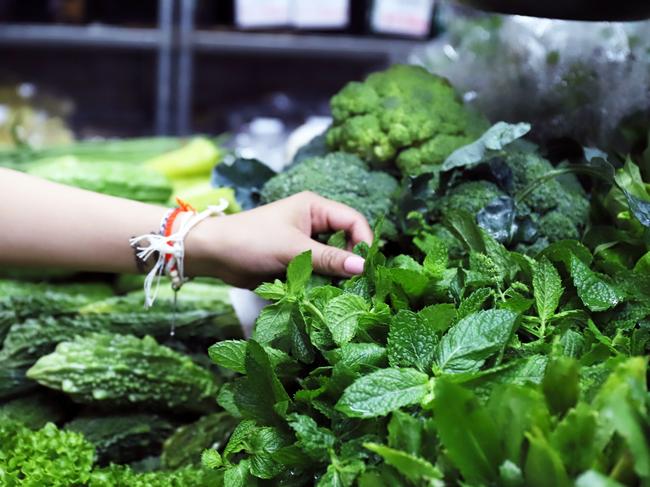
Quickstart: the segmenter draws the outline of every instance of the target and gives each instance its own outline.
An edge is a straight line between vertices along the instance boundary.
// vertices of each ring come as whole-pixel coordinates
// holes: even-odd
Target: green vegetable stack
[[[205,472],[199,468],[201,450],[226,440],[236,421],[228,413],[220,412],[215,399],[220,385],[228,376],[210,365],[205,354],[206,347],[215,340],[241,338],[241,331],[229,298],[229,286],[205,280],[187,284],[175,310],[173,292],[163,288],[154,312],[144,311],[142,290],[116,295],[109,284],[64,284],[0,281],[3,334],[0,343],[0,484],[5,485],[141,485],[145,486],[204,485],[205,479],[219,478],[221,474]],[[158,468],[165,440],[173,436],[184,438],[197,421],[203,426],[210,417],[219,420],[201,435],[193,435],[194,449],[186,452],[175,441],[167,448],[165,470],[158,473],[136,474],[134,470]],[[23,449],[14,451],[18,442]]]
[[[185,285],[175,312],[172,294],[163,292],[153,310],[143,311],[140,286],[120,279],[117,294],[108,286],[0,283],[0,484],[11,486],[254,486],[383,487],[404,486],[609,487],[650,485],[650,395],[647,388],[650,347],[650,141],[638,141],[639,150],[624,161],[593,149],[559,155],[522,138],[532,129],[529,124],[487,123],[463,105],[447,81],[411,66],[396,66],[346,87],[331,101],[334,123],[326,135],[300,152],[288,170],[269,179],[261,193],[267,203],[308,189],[355,207],[375,223],[374,244],[358,244],[354,251],[365,258],[365,273],[343,281],[312,275],[311,254],[299,254],[288,266],[286,279],[262,284],[255,292],[271,302],[260,313],[251,340],[240,337],[226,285],[205,281]],[[202,139],[186,145],[188,167],[168,163],[178,152],[157,157],[143,166],[181,177],[185,185],[208,166],[196,162],[215,155]],[[346,234],[329,235],[329,243],[346,246]]]

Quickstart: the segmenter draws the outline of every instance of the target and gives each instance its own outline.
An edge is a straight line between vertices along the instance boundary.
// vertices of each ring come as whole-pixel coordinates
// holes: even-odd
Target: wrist
[[[202,276],[217,277],[221,277],[220,272],[221,267],[220,262],[224,243],[223,239],[219,237],[222,233],[218,230],[222,227],[222,222],[226,217],[212,217],[198,224],[187,236],[185,240],[185,272],[188,277],[197,277]]]

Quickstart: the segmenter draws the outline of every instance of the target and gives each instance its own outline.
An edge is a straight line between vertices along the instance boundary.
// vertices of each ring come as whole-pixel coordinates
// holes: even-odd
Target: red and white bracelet
[[[152,233],[130,238],[130,245],[136,249],[136,256],[140,261],[145,262],[151,257],[157,254],[156,262],[145,278],[144,286],[145,298],[145,307],[150,307],[156,299],[161,277],[166,274],[171,280],[172,288],[177,292],[187,280],[184,274],[184,266],[185,250],[184,241],[189,232],[200,222],[210,217],[223,215],[229,204],[225,199],[221,199],[219,205],[211,206],[201,212],[197,212],[188,204],[177,198],[178,207],[169,210],[161,221],[159,234]],[[177,232],[172,233],[175,221],[184,218]],[[141,246],[141,242],[148,242],[148,246]]]

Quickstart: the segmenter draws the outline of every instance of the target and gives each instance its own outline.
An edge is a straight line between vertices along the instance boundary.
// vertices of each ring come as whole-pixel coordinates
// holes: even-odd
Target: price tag
[[[239,28],[280,27],[290,25],[290,8],[291,0],[236,0],[235,5],[235,22]]]
[[[338,29],[346,27],[349,21],[349,0],[292,0],[291,12],[292,23],[295,27],[305,29]]]
[[[378,33],[382,33],[422,37],[426,36],[430,30],[433,10],[434,0],[375,0],[371,14],[371,26],[372,30]]]

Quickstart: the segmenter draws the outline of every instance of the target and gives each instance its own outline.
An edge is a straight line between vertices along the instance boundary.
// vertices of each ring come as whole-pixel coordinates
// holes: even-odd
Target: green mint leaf
[[[289,329],[291,314],[293,307],[291,303],[283,301],[267,306],[263,309],[256,321],[255,329],[253,334],[253,338],[260,343],[264,345],[268,345],[276,339],[289,333]]]
[[[364,367],[381,367],[386,361],[386,349],[376,344],[370,343],[349,343],[340,348],[339,353],[339,359],[336,364],[347,369],[355,372]]]
[[[598,274],[590,269],[584,262],[574,255],[571,255],[569,268],[573,283],[577,290],[579,297],[587,308],[592,311],[605,311],[617,305],[623,298],[620,291],[613,285],[607,282]]]
[[[347,245],[347,241],[346,234],[344,230],[339,230],[330,236],[327,241],[327,245],[333,247],[341,249],[346,249]]]
[[[253,476],[264,479],[270,479],[276,476],[284,470],[284,466],[275,460],[273,454],[285,446],[287,442],[282,434],[278,429],[270,427],[265,427],[254,430],[248,438],[246,450],[250,455],[250,472]]]
[[[642,419],[648,415],[644,400],[648,393],[646,380],[647,368],[646,358],[642,357],[633,357],[618,365],[614,371],[607,379],[596,396],[594,404],[600,413],[600,417],[602,422],[608,430],[617,432],[625,441],[634,459],[634,471],[642,478],[650,478],[650,440],[647,434],[647,422]]]
[[[417,270],[401,268],[390,268],[390,275],[393,282],[399,285],[409,299],[416,299],[420,298],[426,289],[429,282],[429,280],[422,270]]]
[[[533,268],[533,286],[536,309],[542,324],[547,323],[553,316],[557,308],[564,289],[563,289],[560,276],[556,268],[547,258],[543,257]]]
[[[291,354],[303,363],[311,363],[314,359],[314,350],[306,331],[305,320],[300,308],[296,306],[291,312],[289,324],[289,338],[291,349]]]
[[[259,296],[264,299],[276,301],[282,299],[286,294],[286,289],[284,283],[277,278],[273,283],[264,283],[255,289],[255,293]]]
[[[569,479],[558,451],[553,448],[540,430],[535,428],[527,435],[529,447],[524,469],[525,476],[527,483],[533,487],[555,486],[560,487],[569,487],[573,485]]]
[[[328,453],[329,449],[333,448],[336,441],[336,438],[331,431],[325,428],[319,427],[311,417],[295,413],[288,416],[289,425],[294,431],[298,440],[298,444],[305,452],[308,456],[317,461],[326,461],[328,458]]]
[[[427,322],[427,325],[439,333],[444,333],[450,327],[452,323],[457,317],[457,313],[454,305],[449,303],[441,303],[428,306],[419,311],[418,315]]]
[[[223,460],[219,452],[214,449],[205,449],[201,455],[201,465],[205,468],[211,470],[217,469],[223,465]]]
[[[591,253],[587,247],[575,240],[562,240],[551,244],[540,253],[540,258],[545,257],[554,262],[561,262],[565,264],[568,269],[570,266],[570,261],[572,256],[577,256],[585,265],[590,265],[593,259]]]
[[[465,372],[478,371],[488,357],[494,354],[504,347],[513,333],[517,318],[517,314],[506,310],[488,310],[475,313],[464,318],[451,328],[438,344],[436,351],[437,368],[444,373],[456,374]]]
[[[562,354],[565,356],[579,359],[585,351],[586,347],[586,341],[584,336],[576,331],[569,329],[562,335],[559,342],[562,348]]]
[[[579,394],[579,368],[578,363],[575,359],[560,356],[552,359],[548,363],[542,384],[542,389],[544,393],[551,412],[554,414],[562,415],[576,404]]]
[[[225,470],[224,477],[224,487],[247,487],[251,485],[251,478],[249,473],[250,463],[248,459],[244,459],[235,466],[230,467]]]
[[[451,209],[446,213],[444,223],[454,235],[465,247],[469,251],[473,251],[481,253],[485,252],[486,248],[482,231],[475,221],[475,216],[463,210]]]
[[[312,258],[311,251],[307,251],[293,258],[287,268],[287,290],[289,294],[294,296],[302,294],[312,274]]]
[[[569,474],[573,476],[577,475],[588,469],[596,463],[600,449],[596,439],[598,423],[598,413],[585,403],[579,403],[575,408],[570,410],[557,426],[550,436],[550,443],[560,455]]]
[[[358,476],[364,471],[365,467],[364,463],[358,460],[346,461],[340,461],[335,458],[333,458],[325,473],[321,478],[316,485],[316,487],[351,487]]]
[[[231,455],[241,451],[245,448],[246,440],[257,428],[255,421],[251,420],[242,420],[233,431],[222,455],[225,460],[229,460]]]
[[[223,409],[236,418],[241,418],[242,416],[241,412],[238,407],[236,403],[234,382],[223,384],[220,389],[217,396],[217,402]]]
[[[333,369],[329,386],[330,393],[335,394],[339,394],[353,382],[363,374],[366,374],[387,366],[386,351],[384,348],[378,345],[369,343],[350,343],[345,345],[341,348],[328,354],[329,358],[337,360]],[[339,358],[334,358],[335,354]]]
[[[457,319],[462,319],[481,310],[489,298],[490,298],[494,295],[494,291],[489,288],[481,288],[477,289],[465,299],[461,302],[458,311]]]
[[[543,395],[536,387],[518,385],[508,383],[495,386],[486,405],[489,414],[493,419],[502,439],[505,457],[518,464],[524,452],[526,437],[526,433],[535,427],[547,432],[550,428],[551,417]]]
[[[518,314],[524,314],[533,304],[535,300],[527,298],[511,287],[504,292],[505,301],[499,302],[496,305],[501,309],[506,309],[514,312]]]
[[[244,374],[245,372],[245,359],[247,346],[247,342],[243,340],[224,340],[209,347],[208,352],[210,359],[216,364],[222,367]]]
[[[248,342],[244,340],[224,340],[214,344],[208,348],[208,353],[211,359],[215,364],[242,374],[246,373],[245,366],[245,359]],[[268,355],[274,370],[285,365],[296,363],[290,356],[283,352],[268,346],[263,346],[264,349]]]
[[[486,254],[477,252],[471,252],[470,255],[469,261],[468,284],[488,285],[494,283],[500,285],[504,282],[505,274],[503,271],[494,261],[491,257]]]
[[[433,479],[442,479],[443,476],[439,469],[426,460],[406,452],[394,449],[387,446],[375,443],[365,443],[364,447],[377,454],[382,457],[387,464],[395,468],[403,475],[412,482],[416,484],[420,483],[422,480],[429,481]]]
[[[253,340],[249,340],[245,359],[246,377],[244,381],[235,383],[235,396],[238,406],[244,415],[253,419],[257,419],[267,424],[278,422],[276,414],[281,413],[282,404],[288,404],[289,397],[271,365],[270,359],[260,344]]]
[[[475,485],[488,485],[494,483],[498,477],[498,467],[504,460],[499,436],[494,421],[486,409],[479,402],[475,395],[470,391],[441,377],[435,382],[433,404],[434,420],[442,445],[446,450],[449,460],[459,469],[467,483]]]
[[[345,293],[331,300],[325,308],[324,313],[325,321],[335,343],[340,346],[350,342],[356,334],[360,317],[369,310],[366,302],[362,297],[353,294]]]
[[[389,368],[376,371],[357,380],[346,389],[336,405],[336,409],[350,417],[368,418],[382,416],[408,405],[418,404],[427,395],[429,379],[428,375],[414,369],[405,368],[405,369]]]
[[[419,455],[423,438],[423,424],[421,420],[403,411],[397,410],[392,413],[388,426],[388,446],[395,449],[404,451],[413,455]]]
[[[392,261],[389,271],[391,280],[398,285],[406,294],[411,299],[416,299],[420,297],[425,290],[429,282],[428,278],[423,267],[411,257],[406,255],[398,255]]]
[[[433,363],[434,353],[438,340],[435,330],[430,326],[428,322],[412,311],[406,310],[401,310],[391,320],[388,338],[388,345],[387,349],[390,367],[414,367],[423,372],[430,370]]]
[[[433,277],[438,279],[442,277],[448,265],[448,249],[444,242],[440,239],[433,236],[429,236],[431,237],[428,242],[429,248],[423,263],[424,268],[427,273]]]

